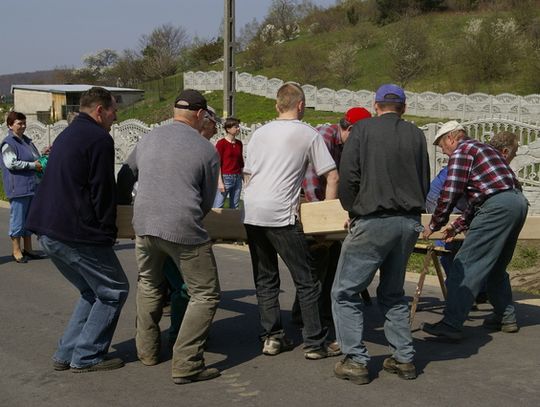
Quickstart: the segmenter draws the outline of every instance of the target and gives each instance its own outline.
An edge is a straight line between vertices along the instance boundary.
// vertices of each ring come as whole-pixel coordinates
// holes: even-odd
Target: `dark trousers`
[[[303,330],[304,345],[306,349],[315,349],[322,346],[327,336],[327,331],[322,327],[319,315],[318,303],[320,292],[320,282],[314,278],[312,263],[304,233],[298,224],[281,227],[268,227],[254,226],[245,224],[252,262],[253,272],[260,316],[261,330],[261,338],[272,337],[282,337],[284,333],[282,325],[279,301],[280,281],[278,263],[278,253],[287,266],[295,285],[304,325]]]

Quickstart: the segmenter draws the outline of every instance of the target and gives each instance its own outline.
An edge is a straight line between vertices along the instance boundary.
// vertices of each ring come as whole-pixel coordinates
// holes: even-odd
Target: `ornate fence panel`
[[[335,98],[334,111],[339,112],[345,112],[352,106],[354,106],[355,93],[351,91],[345,89],[341,89],[335,93]]]
[[[369,91],[365,90],[361,90],[356,92],[355,91],[354,101],[354,105],[357,106],[363,107],[369,110],[373,109],[374,94],[375,96],[374,92]]]
[[[208,71],[207,74],[206,85],[206,89],[204,90],[222,90],[223,88],[223,74],[220,70],[220,72],[214,71]]]
[[[526,121],[537,121],[540,116],[540,95],[519,96],[506,93],[498,95],[489,95],[482,93],[476,93],[469,95],[453,92],[442,94],[430,92],[416,93],[407,91],[408,105],[407,110],[409,114],[427,117],[466,120],[471,120],[488,117],[505,118]],[[236,90],[270,98],[275,98],[273,91],[277,82],[281,80],[274,78],[269,80],[261,75],[253,77],[248,73],[237,73]],[[336,96],[337,92],[327,88],[318,89],[311,85],[302,85],[306,95],[306,106],[321,110],[341,112],[346,109],[339,99],[323,100],[321,95]],[[207,72],[185,72],[184,77],[184,86],[202,90],[217,90],[222,88],[216,85],[223,82],[220,72],[211,71]],[[355,96],[350,106],[355,105],[371,109],[374,92],[366,90],[353,91]],[[339,93],[347,92],[349,90],[343,90]],[[214,74],[221,79],[214,78]]]
[[[315,109],[325,111],[334,111],[335,101],[335,91],[331,89],[327,88],[322,88],[317,91],[316,98],[316,104]]]
[[[251,74],[247,73],[239,73],[241,74],[237,74],[236,81],[236,90],[241,92],[250,93],[251,93],[253,86],[253,78]]]
[[[306,107],[310,108],[314,108],[316,105],[316,101],[317,89],[315,86],[307,84],[302,86],[306,99]]]
[[[252,93],[259,96],[266,96],[267,86],[267,78],[261,75],[256,75],[258,76],[253,77],[253,80]]]
[[[273,78],[269,80],[267,84],[266,97],[271,99],[275,99],[278,91],[281,86],[283,85],[283,81],[279,79],[275,78]]]

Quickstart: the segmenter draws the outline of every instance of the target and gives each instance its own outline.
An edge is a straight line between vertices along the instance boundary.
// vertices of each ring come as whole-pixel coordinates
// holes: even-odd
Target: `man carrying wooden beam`
[[[319,359],[340,354],[330,351],[326,344],[327,331],[321,324],[318,306],[320,291],[320,282],[315,280],[306,240],[298,219],[299,195],[308,162],[312,163],[318,175],[324,175],[327,181],[326,198],[336,199],[338,176],[335,162],[328,151],[322,138],[315,129],[301,121],[305,107],[305,96],[301,87],[293,83],[285,83],[277,92],[276,108],[278,112],[278,119],[268,123],[254,132],[247,147],[247,157],[244,169],[246,184],[244,200],[245,216],[244,220],[252,262],[261,326],[260,336],[264,343],[262,352],[266,355],[276,355],[292,348],[292,344],[285,336],[281,321],[279,302],[280,283],[278,264],[278,254],[286,264],[295,284],[300,305],[303,322],[304,353],[305,359]]]
[[[503,154],[494,147],[468,138],[464,129],[458,122],[452,121],[443,125],[437,134],[434,144],[440,146],[444,154],[449,155],[448,175],[428,229],[423,233],[426,238],[447,224],[450,214],[460,197],[465,196],[469,205],[462,215],[442,230],[445,241],[450,242],[459,233],[467,230],[467,235],[453,262],[453,271],[447,279],[448,297],[443,319],[435,324],[424,323],[422,329],[429,334],[459,341],[463,336],[463,325],[483,282],[487,279],[488,298],[494,309],[494,314],[484,321],[484,326],[506,332],[517,332],[518,329],[509,278],[506,268],[512,258],[519,234],[524,224],[528,210],[528,203],[521,190],[521,186]]]
[[[335,275],[341,249],[341,240],[326,240],[322,237],[308,239],[309,250],[315,264],[316,276],[321,283],[321,293],[319,301],[319,307],[322,324],[329,328],[329,338],[335,338],[334,325],[331,307],[331,298],[330,294]],[[344,145],[348,138],[354,124],[360,120],[372,117],[371,113],[363,107],[351,107],[340,120],[338,124],[329,124],[318,126],[317,129],[336,164],[338,173]],[[305,177],[302,183],[302,188],[305,200],[309,202],[325,201],[326,177],[318,176],[311,164],[307,168]],[[298,298],[295,299],[292,310],[292,321],[301,324],[302,322]],[[367,289],[361,293],[363,299],[366,304],[371,304],[370,294]],[[339,350],[339,344],[334,340],[328,345],[335,351]]]
[[[359,294],[369,286],[379,268],[380,280],[377,290],[378,302],[385,316],[384,332],[394,354],[384,361],[384,369],[404,379],[416,379],[416,370],[413,363],[414,351],[409,323],[409,307],[404,295],[404,283],[407,263],[422,228],[421,219],[430,179],[429,162],[425,137],[422,131],[413,124],[400,119],[405,110],[406,97],[403,89],[395,85],[386,84],[377,89],[374,107],[378,117],[359,121],[353,128],[342,155],[340,169],[339,200],[350,216],[349,232],[343,244],[332,292],[332,305],[337,339],[346,358],[336,364],[334,371],[337,378],[349,380],[356,384],[367,384],[370,380],[367,365],[370,358],[366,347],[363,342],[363,304]]]

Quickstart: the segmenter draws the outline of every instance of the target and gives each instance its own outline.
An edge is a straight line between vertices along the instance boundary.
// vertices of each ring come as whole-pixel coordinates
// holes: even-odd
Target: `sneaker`
[[[266,355],[273,356],[283,352],[292,350],[293,346],[292,342],[285,337],[267,337],[264,342],[262,353]]]
[[[89,366],[79,367],[71,367],[71,371],[74,373],[81,373],[99,371],[106,371],[118,369],[124,366],[124,361],[119,358],[105,358],[100,362]]]
[[[55,360],[53,360],[53,369],[56,371],[62,371],[69,370],[70,368],[70,363],[68,362],[63,362]]]
[[[360,385],[364,384],[368,384],[370,381],[369,374],[368,370],[366,366],[360,363],[354,361],[348,357],[345,357],[344,359],[336,364],[334,368],[334,373],[337,378],[351,381],[352,383]]]
[[[332,342],[328,343],[326,348],[328,357],[332,357],[341,355],[342,354],[340,346],[336,339]]]
[[[341,355],[341,350],[339,344],[335,341],[330,343],[329,343],[323,347],[307,350],[304,351],[304,355],[306,359],[311,360],[319,360],[328,357],[332,357]]]
[[[204,368],[204,370],[196,374],[190,376],[182,377],[172,377],[174,383],[179,385],[184,384],[188,384],[194,382],[209,380],[220,376],[219,370],[215,368]]]
[[[425,332],[431,335],[439,337],[443,337],[452,340],[460,340],[464,337],[462,331],[455,328],[445,323],[442,320],[438,322],[433,324],[429,323],[423,323],[420,328]]]
[[[482,325],[485,328],[492,330],[501,331],[507,333],[515,333],[519,331],[519,327],[516,321],[510,322],[502,322],[502,318],[495,314],[491,314],[485,319]]]
[[[415,379],[417,376],[415,367],[413,363],[403,363],[399,362],[392,357],[385,359],[383,363],[383,369],[388,372],[393,374],[397,374],[400,378],[408,380]]]

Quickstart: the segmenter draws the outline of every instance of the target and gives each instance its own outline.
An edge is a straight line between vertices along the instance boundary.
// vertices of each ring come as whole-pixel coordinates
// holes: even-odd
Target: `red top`
[[[225,138],[221,138],[216,144],[216,148],[219,154],[221,162],[221,174],[241,174],[244,166],[243,155],[243,146],[241,140],[235,139],[234,143],[230,142]]]

